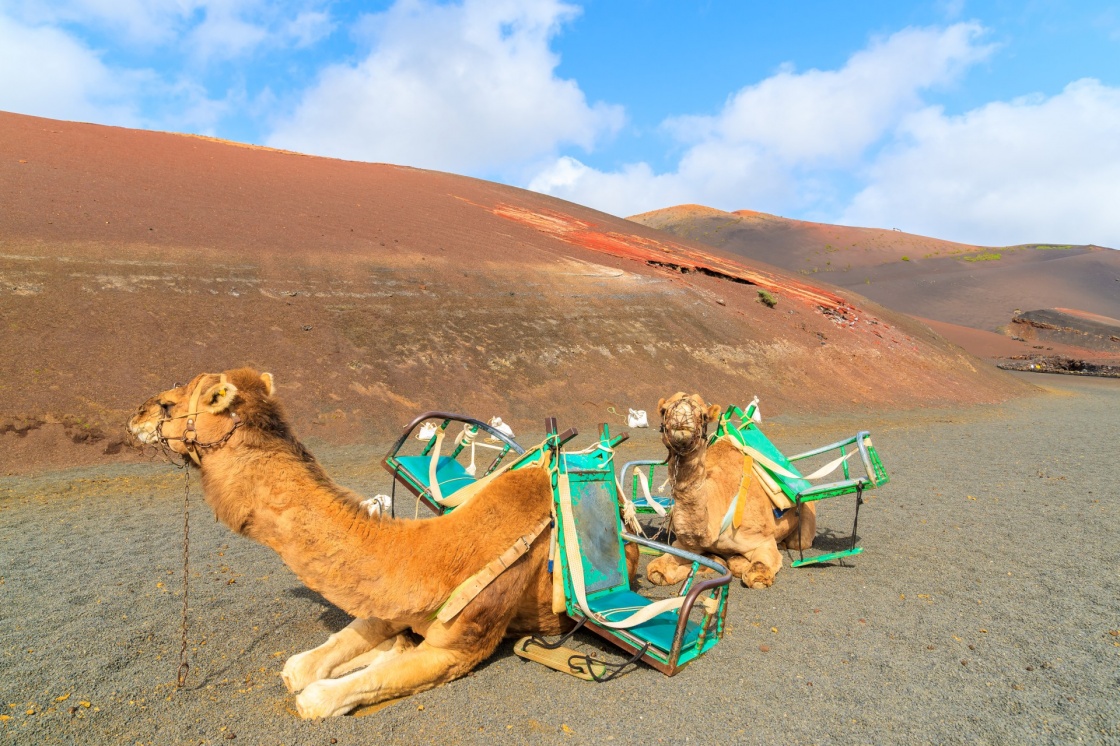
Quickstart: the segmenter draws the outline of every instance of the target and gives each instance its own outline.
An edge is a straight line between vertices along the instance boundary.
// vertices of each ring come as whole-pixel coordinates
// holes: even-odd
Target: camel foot
[[[680,559],[672,555],[665,554],[648,564],[647,570],[647,580],[656,585],[674,585],[685,579],[689,575],[691,564],[683,564]]]
[[[742,575],[742,579],[743,585],[753,589],[763,589],[771,586],[774,581],[774,573],[764,564],[760,562],[754,562],[748,571]]]
[[[354,706],[343,704],[336,695],[334,681],[321,680],[310,683],[296,698],[296,705],[301,718],[306,719],[324,718],[344,715],[351,710]]]
[[[287,660],[281,673],[281,677],[287,689],[293,693],[301,691],[313,682],[323,678],[325,674],[320,675],[314,650],[310,650],[292,656]]]

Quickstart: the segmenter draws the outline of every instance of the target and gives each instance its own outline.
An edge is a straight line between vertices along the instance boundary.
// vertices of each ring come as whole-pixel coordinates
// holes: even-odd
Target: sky
[[[352,160],[386,162],[463,174],[527,188],[623,216],[690,202],[726,210],[752,209],[804,220],[888,228],[975,244],[1088,243],[1120,248],[1120,4],[1098,0],[797,1],[509,0],[276,0],[0,0],[0,110],[69,120],[192,133]]]

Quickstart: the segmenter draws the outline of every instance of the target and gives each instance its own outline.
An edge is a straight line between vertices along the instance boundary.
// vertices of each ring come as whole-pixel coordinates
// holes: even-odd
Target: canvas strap
[[[501,555],[462,583],[454,590],[436,614],[436,619],[445,624],[449,622],[468,604],[476,597],[495,579],[528,551],[533,543],[553,521],[550,516],[539,522],[531,532],[520,537]]]
[[[638,467],[635,467],[639,484],[641,488],[642,496],[646,504],[651,507],[658,516],[663,517],[667,516],[667,511],[661,506],[659,502],[653,499],[646,481]],[[651,472],[655,468],[651,466]]]
[[[444,433],[442,429],[437,433],[435,443],[431,452],[431,459],[429,465],[429,490],[434,500],[440,505],[447,508],[455,508],[464,504],[498,477],[516,465],[530,466],[534,463],[526,464],[525,459],[516,459],[511,461],[482,478],[460,489],[450,496],[444,497],[437,478],[437,472]],[[539,455],[534,459],[535,465],[543,466],[545,448],[543,442],[540,446],[527,452],[539,451]]]

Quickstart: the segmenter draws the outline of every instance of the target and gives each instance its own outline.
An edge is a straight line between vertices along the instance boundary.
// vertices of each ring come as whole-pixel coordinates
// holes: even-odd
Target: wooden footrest
[[[520,657],[540,663],[550,668],[586,681],[594,681],[594,677],[583,662],[574,667],[568,662],[572,656],[583,656],[578,651],[563,646],[552,649],[548,649],[532,643],[532,638],[528,636],[518,639],[514,646],[514,652]],[[595,672],[601,678],[609,672],[608,667],[593,661],[586,665],[599,666]]]

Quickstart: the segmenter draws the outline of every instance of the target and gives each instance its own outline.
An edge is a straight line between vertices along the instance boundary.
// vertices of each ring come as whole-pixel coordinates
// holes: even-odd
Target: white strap
[[[732,437],[728,440],[741,452],[753,458],[773,473],[790,479],[804,479],[810,481],[818,479],[831,473],[854,454],[857,450],[852,450],[808,475],[802,475],[792,472],[775,462],[759,451],[736,438]],[[732,429],[728,432],[738,432]]]
[[[585,616],[603,626],[616,629],[622,629],[636,626],[665,612],[679,609],[685,601],[685,596],[679,596],[654,602],[628,617],[617,621],[610,621],[603,615],[617,612],[630,611],[626,608],[610,610],[602,613],[592,611],[587,603],[582,561],[572,508],[572,502],[569,478],[567,474],[557,474],[560,503],[560,510],[565,536],[565,550],[568,570],[577,605]]]
[[[435,443],[431,453],[429,468],[429,489],[435,501],[443,506],[444,501],[437,477],[438,464],[442,443],[444,436],[444,431],[441,427],[437,433]]]
[[[638,467],[634,467],[641,489],[643,498],[646,504],[650,506],[659,517],[665,517],[667,513],[660,503],[653,499],[646,482]],[[655,467],[651,465],[651,474]]]

